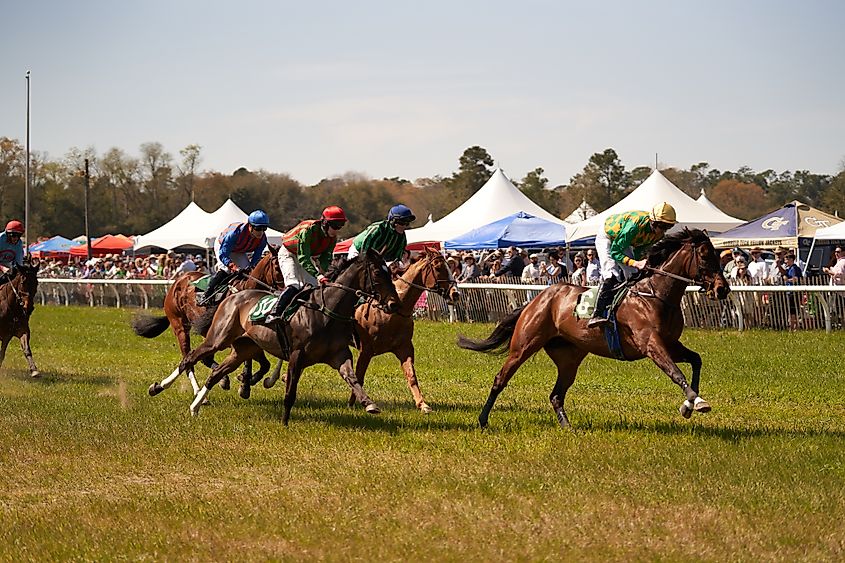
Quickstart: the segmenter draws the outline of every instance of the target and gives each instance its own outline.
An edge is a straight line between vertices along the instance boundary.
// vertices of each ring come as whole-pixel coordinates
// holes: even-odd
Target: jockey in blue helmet
[[[218,259],[217,270],[211,279],[207,289],[200,302],[205,304],[217,288],[227,277],[239,271],[247,272],[253,268],[261,258],[263,252],[267,245],[266,231],[269,226],[269,216],[262,210],[255,210],[249,215],[246,223],[232,223],[222,232],[215,242],[214,249]]]
[[[405,233],[406,228],[416,219],[410,208],[402,204],[397,204],[390,209],[386,220],[376,222],[370,225],[358,235],[354,239],[348,251],[348,258],[353,258],[371,248],[379,252],[386,262],[400,260],[407,244],[407,239]]]

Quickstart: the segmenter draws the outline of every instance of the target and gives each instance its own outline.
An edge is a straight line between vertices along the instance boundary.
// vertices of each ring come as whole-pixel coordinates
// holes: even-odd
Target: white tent
[[[644,182],[627,196],[606,210],[591,218],[571,226],[567,230],[567,240],[572,241],[594,236],[603,228],[604,222],[609,215],[636,210],[650,210],[654,205],[665,201],[674,207],[677,213],[678,227],[705,229],[712,232],[722,232],[745,222],[732,218],[715,208],[709,209],[687,195],[662,175],[659,171],[655,170]]]
[[[570,215],[563,219],[564,222],[570,224],[574,224],[590,218],[598,214],[598,212],[585,201],[587,200],[582,200],[582,202]]]
[[[720,215],[725,222],[735,222],[734,227],[745,222],[727,214],[722,211],[706,197],[704,190],[702,187],[699,198],[695,201],[708,211],[708,217],[718,218]],[[722,229],[720,232],[728,229]]]
[[[486,184],[455,210],[438,221],[428,223],[422,227],[408,230],[406,234],[409,243],[428,241],[445,241],[461,235],[468,231],[491,223],[520,211],[563,225],[563,221],[545,210],[531,200],[513,185],[501,169],[497,168]]]
[[[243,222],[247,221],[247,215],[233,202],[229,199],[213,213],[206,212],[194,202],[189,203],[185,209],[167,223],[148,233],[135,238],[134,249],[139,249],[147,247],[159,247],[170,250],[177,247],[190,246],[201,248],[211,248],[219,235],[230,223]],[[269,228],[267,232],[268,241],[274,244],[280,244],[283,233]]]
[[[845,240],[845,221],[844,221],[831,226],[818,229],[815,232],[815,240],[829,241],[832,240]]]

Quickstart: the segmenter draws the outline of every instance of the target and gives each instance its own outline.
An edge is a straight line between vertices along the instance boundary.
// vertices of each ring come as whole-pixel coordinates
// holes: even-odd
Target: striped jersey
[[[386,262],[400,260],[407,244],[407,239],[405,233],[398,233],[393,227],[388,220],[383,220],[372,224],[354,238],[353,244],[358,251],[362,254],[369,249],[373,249],[379,252]]]
[[[260,259],[263,251],[267,245],[267,240],[266,233],[262,233],[262,237],[257,239],[250,234],[248,223],[232,223],[219,235],[218,240],[220,249],[218,258],[227,268],[232,262],[230,257],[231,253],[242,253],[244,254],[253,253],[249,264],[254,267]]]
[[[328,270],[331,258],[337,241],[336,237],[332,237],[323,232],[321,225],[321,220],[306,220],[301,222],[296,226],[284,234],[283,244],[286,249],[297,256],[299,264],[310,274],[315,277],[319,274],[311,258],[318,258],[322,271]]]
[[[608,217],[605,222],[604,227],[606,233],[611,242],[609,254],[613,260],[628,265],[634,261],[624,254],[629,247],[633,248],[634,254],[637,259],[641,259],[649,247],[661,239],[663,234],[652,230],[648,211],[631,211],[625,213],[615,214]]]

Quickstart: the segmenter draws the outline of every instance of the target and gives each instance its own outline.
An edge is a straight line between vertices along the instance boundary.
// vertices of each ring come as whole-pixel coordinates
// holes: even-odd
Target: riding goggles
[[[411,220],[401,219],[403,220],[394,220],[394,224],[405,227],[409,226],[412,222]]]
[[[345,225],[345,221],[342,221],[335,220],[331,221],[327,221],[327,226],[335,230],[338,230],[342,229]]]
[[[252,225],[252,227],[254,230],[262,232],[267,230],[268,228],[268,226],[264,225]]]

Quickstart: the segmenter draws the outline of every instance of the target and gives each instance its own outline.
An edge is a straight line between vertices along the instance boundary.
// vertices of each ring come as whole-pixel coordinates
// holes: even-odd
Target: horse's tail
[[[514,311],[497,324],[490,336],[486,339],[482,340],[473,340],[461,335],[458,336],[457,345],[462,348],[482,352],[488,352],[502,354],[506,352],[508,348],[515,329],[516,324],[525,307],[525,305]]]
[[[202,314],[192,322],[192,331],[197,334],[204,337],[206,336],[211,325],[215,314],[220,303],[216,303],[216,304],[208,306]]]
[[[147,338],[153,338],[158,336],[164,332],[169,326],[169,319],[165,316],[156,317],[146,314],[138,314],[133,317],[130,323],[135,333],[140,336]]]

